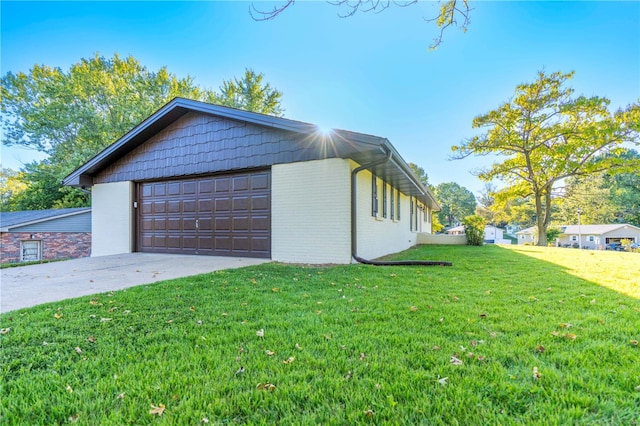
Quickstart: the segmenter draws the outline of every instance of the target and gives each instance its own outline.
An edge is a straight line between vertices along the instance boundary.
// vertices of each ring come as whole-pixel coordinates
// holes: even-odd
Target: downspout
[[[382,148],[385,152],[385,158],[362,165],[354,169],[351,174],[351,246],[352,258],[358,262],[369,265],[382,266],[406,266],[410,265],[429,266],[452,266],[452,262],[440,261],[421,261],[417,260],[395,261],[378,261],[363,259],[357,255],[357,174],[363,170],[368,169],[386,163],[392,159],[392,151],[387,147],[383,145]]]

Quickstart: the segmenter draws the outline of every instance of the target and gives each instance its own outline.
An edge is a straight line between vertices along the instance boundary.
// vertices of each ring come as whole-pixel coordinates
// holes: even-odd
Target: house
[[[640,228],[629,224],[601,224],[599,225],[567,225],[560,228],[562,233],[557,240],[557,245],[563,247],[574,246],[578,246],[589,249],[604,249],[606,244],[617,243],[624,239],[630,240],[633,242],[640,242]]]
[[[606,244],[614,243],[626,239],[636,242],[640,242],[640,228],[629,224],[596,224],[594,225],[565,225],[559,227],[562,232],[555,242],[556,245],[562,247],[580,247],[590,249],[604,249]],[[518,244],[533,243],[537,241],[537,227],[531,227],[517,232]]]
[[[535,244],[537,241],[537,226],[533,226],[528,228],[523,229],[517,232],[516,233],[517,240],[519,245],[528,244]]]
[[[486,225],[484,231],[484,242],[489,244],[493,243],[498,244],[511,244],[511,240],[504,239],[504,230],[493,225]],[[446,232],[451,235],[465,235],[465,227],[462,225],[448,229]]]
[[[431,213],[440,209],[433,194],[421,183],[389,141],[385,138],[343,130],[321,132],[316,125],[176,97],[114,143],[65,178],[63,184],[92,189],[92,256],[134,252],[143,252],[258,257],[293,263],[349,263],[358,258],[370,259],[406,249],[416,243],[418,233],[431,233]]]
[[[91,208],[68,208],[34,211],[0,212],[0,240],[1,244],[0,257],[0,263],[11,263],[27,261],[50,260],[65,258],[88,257],[91,252]]]

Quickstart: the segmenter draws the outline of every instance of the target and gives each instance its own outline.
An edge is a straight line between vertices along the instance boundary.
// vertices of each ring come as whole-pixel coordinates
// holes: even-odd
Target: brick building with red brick
[[[91,255],[91,208],[69,208],[33,211],[0,212],[0,263],[12,263],[32,261],[87,257]]]

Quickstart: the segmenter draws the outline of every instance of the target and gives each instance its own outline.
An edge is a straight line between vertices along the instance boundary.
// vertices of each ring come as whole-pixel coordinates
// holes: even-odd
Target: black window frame
[[[378,211],[378,204],[377,183],[377,179],[376,175],[372,173],[372,209],[371,213],[373,217],[377,217]]]

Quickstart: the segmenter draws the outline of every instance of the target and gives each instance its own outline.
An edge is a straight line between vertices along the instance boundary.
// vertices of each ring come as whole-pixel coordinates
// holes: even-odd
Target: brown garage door
[[[138,228],[137,249],[141,252],[239,256],[269,258],[271,254],[271,232],[270,171],[266,170],[186,179],[138,183]]]

